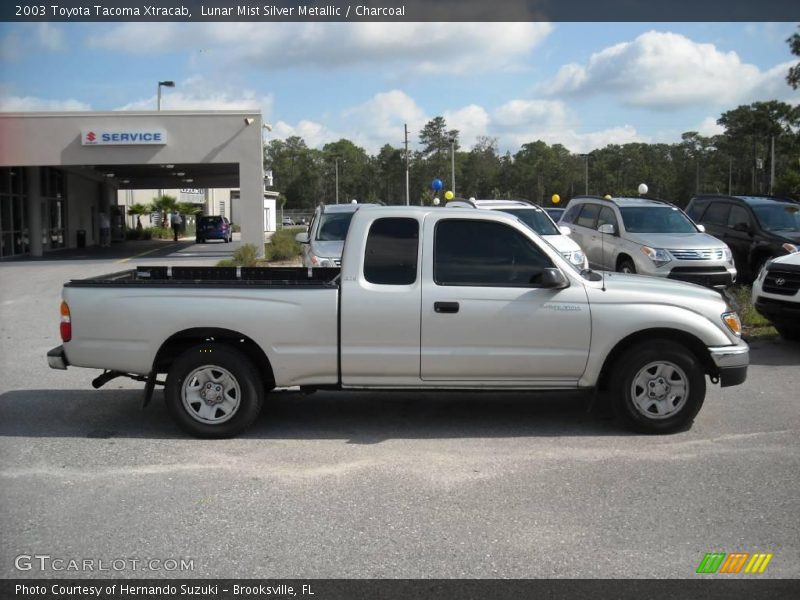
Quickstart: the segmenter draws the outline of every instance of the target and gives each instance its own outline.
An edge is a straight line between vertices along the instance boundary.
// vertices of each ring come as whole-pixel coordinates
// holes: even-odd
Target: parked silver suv
[[[341,258],[345,240],[353,214],[361,207],[371,204],[349,203],[345,204],[319,205],[316,210],[309,225],[307,232],[298,233],[295,237],[302,245],[302,256],[303,266],[308,268],[321,267],[341,267]]]
[[[590,266],[596,269],[609,270],[670,278],[720,288],[732,285],[737,275],[730,250],[725,243],[705,233],[703,227],[697,225],[682,211],[672,204],[659,200],[639,198],[613,198],[609,200],[598,197],[580,196],[572,200],[560,222],[572,228],[572,236],[586,253]]]

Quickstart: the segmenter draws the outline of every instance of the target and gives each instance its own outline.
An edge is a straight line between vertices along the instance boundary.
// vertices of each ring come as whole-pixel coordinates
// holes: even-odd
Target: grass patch
[[[751,287],[742,285],[734,287],[731,291],[738,305],[738,313],[742,321],[743,333],[747,338],[774,337],[778,335],[771,322],[756,311],[751,300]]]
[[[286,260],[294,258],[300,255],[301,251],[301,245],[295,240],[295,236],[298,232],[305,231],[303,226],[298,228],[286,228],[276,231],[273,235],[270,243],[265,245],[265,255],[267,260]]]
[[[257,247],[253,244],[247,244],[240,246],[234,253],[232,258],[220,260],[216,264],[216,266],[221,267],[237,266],[248,267],[257,266],[259,262],[257,256]]]

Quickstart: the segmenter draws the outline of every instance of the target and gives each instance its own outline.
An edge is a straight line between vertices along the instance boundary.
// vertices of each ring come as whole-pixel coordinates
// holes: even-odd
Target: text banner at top
[[[755,22],[800,20],[800,3],[790,0],[665,0],[655,2],[651,0],[503,0],[491,2],[486,0],[364,0],[356,2],[344,0],[311,1],[261,0],[147,0],[140,2],[125,0],[44,0],[40,2],[15,0],[0,3],[0,22],[148,22],[171,21],[196,22],[323,22],[372,21],[395,22],[529,22],[533,21],[580,22],[750,21]]]

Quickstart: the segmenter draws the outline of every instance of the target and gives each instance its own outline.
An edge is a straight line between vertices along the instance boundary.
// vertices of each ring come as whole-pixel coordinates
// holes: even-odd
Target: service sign
[[[129,130],[130,129],[91,129],[82,131],[82,146],[111,145],[166,145],[167,141],[167,134],[165,130],[161,129]]]

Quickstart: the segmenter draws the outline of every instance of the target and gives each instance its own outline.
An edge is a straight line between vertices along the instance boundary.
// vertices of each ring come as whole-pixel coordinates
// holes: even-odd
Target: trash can
[[[77,248],[86,248],[86,230],[80,229],[76,231],[77,235]]]

